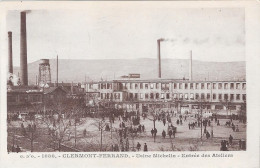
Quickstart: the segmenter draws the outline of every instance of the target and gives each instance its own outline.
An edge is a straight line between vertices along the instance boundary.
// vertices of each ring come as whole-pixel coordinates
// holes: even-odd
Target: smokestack
[[[160,48],[160,41],[162,40],[158,39],[157,42],[158,56],[158,78],[161,78],[161,61]]]
[[[9,73],[13,73],[13,67],[12,52],[12,32],[9,31],[8,34],[8,71]]]
[[[192,81],[192,49],[190,52],[189,68],[189,80]]]
[[[23,85],[27,86],[28,84],[28,77],[27,60],[27,48],[26,31],[26,12],[22,12],[20,13],[21,17],[20,38],[20,64],[21,80],[21,85]]]

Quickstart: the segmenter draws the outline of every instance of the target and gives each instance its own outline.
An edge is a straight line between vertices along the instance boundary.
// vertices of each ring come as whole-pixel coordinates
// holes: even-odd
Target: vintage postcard
[[[159,167],[246,167],[251,168],[259,166],[259,102],[259,96],[255,95],[258,90],[259,77],[253,77],[259,72],[259,55],[256,51],[259,46],[259,41],[255,35],[259,35],[260,6],[257,2],[198,2],[150,1],[140,2],[136,1],[122,2],[116,1],[104,2],[87,1],[89,2],[24,2],[4,3],[1,14],[2,24],[1,35],[2,39],[1,58],[1,160],[4,167],[22,167],[31,162],[30,166],[37,163],[39,167],[54,167],[53,163],[62,167],[84,164],[91,167]]]

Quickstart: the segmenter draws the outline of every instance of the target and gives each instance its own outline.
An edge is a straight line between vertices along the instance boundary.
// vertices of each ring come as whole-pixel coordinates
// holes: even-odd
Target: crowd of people
[[[215,115],[207,118],[203,118],[197,114],[194,116],[186,114],[177,114],[177,112],[172,111],[166,112],[162,110],[154,113],[153,117],[148,113],[142,113],[141,116],[144,120],[148,119],[154,122],[154,126],[150,131],[153,138],[160,136],[160,132],[163,139],[167,139],[167,135],[171,139],[176,137],[177,131],[177,127],[182,127],[180,126],[185,125],[185,129],[187,124],[189,130],[194,130],[202,127],[204,131],[203,132],[206,139],[213,138],[213,130],[211,130],[211,134],[207,129],[207,127],[211,127],[215,120],[215,125],[220,126],[220,122],[219,118]],[[119,121],[118,127],[113,127],[119,136],[119,144],[113,144],[110,151],[127,151],[134,150],[141,151],[142,147],[141,143],[138,142],[135,147],[130,147],[129,141],[132,136],[136,136],[140,134],[146,135],[146,129],[145,125],[141,123],[141,120],[139,112],[121,112],[119,113],[108,113],[97,116],[103,118],[103,119],[107,118],[109,122],[105,124],[104,131],[112,131],[112,126],[108,123],[115,123],[116,120]],[[238,132],[239,130],[238,125],[234,124],[233,120],[239,120],[240,122],[244,122],[245,118],[232,115],[229,121],[225,122],[225,126],[231,127],[234,132]],[[21,112],[14,113],[8,114],[8,121],[17,120],[21,120]],[[227,142],[221,142],[221,150],[226,150],[227,146],[223,144],[233,144],[233,136],[230,135]],[[55,110],[47,110],[44,112],[40,110],[39,114],[43,114],[51,116],[55,114]],[[163,124],[163,128],[161,133],[160,128],[155,126],[155,122],[158,124]],[[143,151],[148,151],[147,143],[143,143]],[[35,116],[35,113],[29,112],[28,114],[30,120],[31,116]],[[86,137],[86,128],[83,131],[83,136]],[[158,129],[160,131],[158,136]],[[150,128],[147,132],[149,133]]]

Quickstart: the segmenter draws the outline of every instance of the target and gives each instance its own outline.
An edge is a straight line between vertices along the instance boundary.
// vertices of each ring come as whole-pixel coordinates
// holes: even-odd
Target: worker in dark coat
[[[138,152],[141,148],[141,145],[138,141],[137,146],[137,147]]]
[[[147,152],[148,150],[147,144],[145,142],[144,147],[144,152]]]
[[[154,135],[154,129],[151,130],[152,138]]]
[[[229,137],[229,144],[232,145],[233,138],[231,134]]]
[[[165,138],[166,137],[166,133],[163,129],[162,133],[162,137]]]

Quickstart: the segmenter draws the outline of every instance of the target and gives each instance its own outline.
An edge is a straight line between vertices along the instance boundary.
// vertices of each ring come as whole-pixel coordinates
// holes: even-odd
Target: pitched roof
[[[45,88],[44,90],[44,94],[48,94],[53,92],[59,89],[63,91],[65,93],[67,93],[67,91],[61,87],[57,86],[59,87],[53,87]]]

